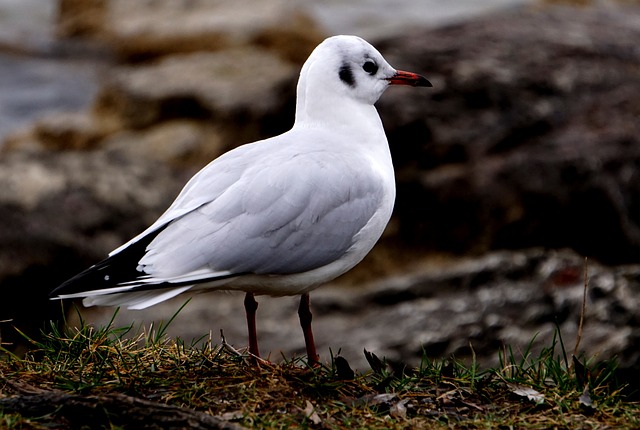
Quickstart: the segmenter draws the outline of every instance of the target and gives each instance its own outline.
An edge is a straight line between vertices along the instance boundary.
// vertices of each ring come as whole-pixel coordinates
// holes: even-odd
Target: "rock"
[[[25,341],[13,331],[12,325],[32,336],[36,336],[49,319],[58,319],[61,306],[48,300],[48,293],[63,281],[106,256],[108,252],[145,228],[165,209],[177,193],[184,180],[169,169],[155,162],[124,157],[116,152],[43,152],[17,152],[5,154],[0,160],[0,241],[3,245],[0,249],[0,283],[3,293],[0,303],[0,319],[12,322],[0,325],[1,341],[19,343]]]
[[[569,356],[576,343],[586,277],[588,285],[584,329],[579,348],[588,357],[596,356],[600,359],[617,356],[623,368],[640,368],[640,357],[637,353],[639,287],[637,283],[640,265],[611,268],[590,262],[570,251],[548,251],[533,249],[518,252],[494,252],[482,256],[457,259],[445,264],[417,267],[413,272],[371,284],[367,289],[349,294],[334,291],[330,296],[319,291],[313,302],[318,314],[324,313],[324,318],[337,326],[348,324],[339,315],[360,328],[350,335],[369,349],[396,360],[414,363],[422,356],[423,349],[431,357],[453,356],[468,362],[474,353],[483,367],[497,365],[498,353],[504,345],[510,345],[517,354],[526,351],[530,341],[533,355],[550,345],[558,327]],[[341,346],[356,355],[358,350],[349,345],[347,337],[340,342],[335,336],[331,346]]]
[[[293,121],[296,67],[267,52],[252,47],[215,53],[199,53],[172,56],[147,66],[125,67],[116,70],[97,98],[94,113],[101,123],[100,128],[115,131],[125,129],[141,129],[166,121],[183,118],[198,120],[216,127],[226,137],[223,146],[226,151],[240,144],[255,140],[269,134],[276,134],[290,128]]]
[[[143,130],[125,130],[114,134],[104,139],[101,146],[107,151],[127,152],[132,157],[143,159],[150,159],[187,170],[202,167],[222,153],[224,145],[220,134],[214,126],[191,120],[173,120],[161,123]]]
[[[47,115],[30,126],[15,132],[7,137],[1,151],[10,152],[28,150],[49,150],[53,151],[68,150],[86,150],[95,148],[104,135],[97,126],[92,115],[86,112],[61,112]]]
[[[285,0],[251,1],[241,6],[232,2],[201,0],[162,0],[151,2],[133,2],[125,0],[64,0],[59,10],[58,33],[70,36],[81,35],[103,40],[123,58],[131,60],[146,59],[169,54],[203,51],[215,51],[239,46],[258,45],[272,49],[284,58],[302,62],[310,51],[324,38],[324,33],[304,9]]]
[[[213,53],[199,53],[175,55],[144,66],[123,66],[114,68],[97,96],[91,111],[60,113],[43,117],[27,128],[15,133],[7,138],[3,151],[44,149],[51,150],[90,150],[103,147],[129,151],[136,157],[143,155],[191,169],[201,167],[223,152],[242,144],[284,132],[292,126],[295,103],[295,85],[298,68],[266,51],[255,48],[242,48]]]
[[[640,92],[639,7],[577,8],[554,7],[497,15],[471,22],[388,40],[379,46],[393,64],[425,73],[434,84],[432,92],[388,91],[381,100],[379,109],[388,132],[398,176],[398,194],[395,212],[401,243],[411,243],[418,249],[462,253],[535,246],[568,247],[612,264],[640,261],[640,179],[637,168],[640,163],[640,105],[634,95]]]
[[[74,37],[95,38],[99,35],[103,37],[103,26],[107,18],[107,14],[108,0],[58,0],[57,2],[56,33],[58,37],[67,38]]]

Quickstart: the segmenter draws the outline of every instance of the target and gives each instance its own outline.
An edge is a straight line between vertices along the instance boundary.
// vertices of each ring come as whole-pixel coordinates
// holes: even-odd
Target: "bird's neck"
[[[356,133],[362,136],[373,135],[385,135],[380,118],[376,109],[373,105],[363,103],[350,99],[346,100],[342,99],[334,103],[327,99],[304,100],[299,97],[296,109],[295,125],[301,127],[323,127],[332,129],[336,131],[343,130],[348,133]]]
[[[332,109],[313,111],[297,110],[293,130],[300,131],[312,129],[320,130],[324,133],[331,133],[329,138],[324,144],[326,150],[333,150],[337,148],[357,153],[359,157],[368,158],[387,177],[393,179],[393,170],[390,151],[382,123],[377,111],[373,105],[355,104],[343,104]],[[346,148],[340,146],[346,143]],[[339,146],[334,146],[336,141]],[[334,136],[341,136],[335,139]]]

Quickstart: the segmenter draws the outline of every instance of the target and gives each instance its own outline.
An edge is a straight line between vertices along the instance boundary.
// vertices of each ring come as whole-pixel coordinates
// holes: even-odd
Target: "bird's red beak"
[[[395,75],[387,79],[391,85],[406,85],[416,87],[430,87],[434,86],[424,77],[415,73],[404,71],[398,70]]]

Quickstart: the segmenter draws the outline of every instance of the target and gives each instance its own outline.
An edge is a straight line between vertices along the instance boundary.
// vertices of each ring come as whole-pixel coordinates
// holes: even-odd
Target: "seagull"
[[[374,104],[390,85],[432,87],[431,83],[422,75],[394,69],[372,45],[357,36],[340,35],[327,38],[316,47],[302,67],[297,86],[295,122],[290,130],[277,136],[240,146],[216,158],[191,178],[169,208],[146,230],[110,253],[107,258],[68,280],[51,292],[52,299],[83,298],[84,306],[125,306],[129,309],[143,309],[183,293],[210,290],[239,290],[245,292],[244,306],[246,312],[250,353],[259,358],[256,324],[257,295],[283,296],[301,295],[298,313],[305,341],[308,363],[318,365],[319,361],[311,328],[310,291],[350,270],[366,256],[381,236],[391,216],[395,198],[394,170],[386,135]]]

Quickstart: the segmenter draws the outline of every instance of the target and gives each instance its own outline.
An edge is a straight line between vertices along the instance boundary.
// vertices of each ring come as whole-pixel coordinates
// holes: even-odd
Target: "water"
[[[31,123],[41,116],[58,111],[70,111],[81,110],[89,105],[98,88],[98,71],[102,61],[95,58],[79,58],[81,55],[72,55],[53,39],[53,25],[55,17],[55,2],[50,0],[0,0],[0,47],[5,49],[0,50],[0,148],[5,137],[12,132]]]
[[[405,34],[413,28],[435,27],[458,22],[485,14],[512,7],[518,7],[535,2],[532,0],[418,0],[353,0],[346,2],[342,0],[305,0],[320,23],[333,34],[355,34],[373,41],[378,38],[396,35]]]
[[[48,43],[52,37],[52,25],[55,14],[55,6],[56,4],[54,0],[0,0],[0,45],[11,46],[33,47]]]
[[[10,133],[31,123],[38,118],[47,114],[58,111],[74,111],[81,110],[89,105],[97,90],[96,74],[97,68],[96,64],[91,61],[71,60],[52,57],[44,57],[4,54],[0,53],[0,142]]]

